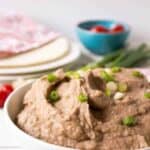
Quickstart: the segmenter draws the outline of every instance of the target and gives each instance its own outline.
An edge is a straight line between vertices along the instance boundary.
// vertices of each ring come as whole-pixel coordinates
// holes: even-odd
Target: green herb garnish
[[[128,116],[124,118],[123,119],[122,121],[123,125],[128,126],[134,126],[136,123],[136,119],[132,116]]]
[[[93,69],[88,66],[83,66],[85,67],[80,68],[80,70],[85,72],[88,71],[92,70]]]
[[[86,102],[88,100],[88,96],[86,94],[82,93],[80,93],[78,97],[78,100],[81,102]]]
[[[150,92],[145,92],[144,95],[145,98],[150,99]]]
[[[107,88],[105,91],[105,95],[109,97],[110,97],[112,93],[110,92],[112,91]]]
[[[59,100],[60,98],[60,97],[57,91],[56,90],[52,90],[54,91],[51,91],[49,97],[48,97],[51,102],[55,102]]]
[[[57,80],[57,76],[51,73],[52,74],[48,74],[47,78],[49,82],[55,82]]]
[[[119,83],[118,86],[118,91],[121,92],[126,92],[128,89],[128,87],[126,83]]]
[[[112,67],[111,70],[113,73],[116,73],[121,71],[121,68],[119,67]]]
[[[133,70],[132,75],[139,78],[143,78],[144,77],[142,73],[138,71],[134,71]]]
[[[105,71],[101,71],[100,73],[100,77],[107,82],[112,81],[114,81],[115,80],[113,76],[114,75],[109,74]]]
[[[83,66],[85,67],[81,67],[80,70],[84,71],[88,71],[92,69],[88,66]]]
[[[76,79],[80,78],[80,74],[78,72],[72,71],[68,71],[67,73],[66,71],[66,76],[70,78],[76,78]]]

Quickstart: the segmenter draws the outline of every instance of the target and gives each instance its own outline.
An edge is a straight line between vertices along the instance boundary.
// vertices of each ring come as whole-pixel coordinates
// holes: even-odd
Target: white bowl
[[[27,83],[22,86],[14,91],[8,98],[5,104],[4,108],[6,124],[10,130],[11,135],[12,135],[17,139],[19,146],[20,146],[26,149],[35,150],[73,150],[73,149],[60,146],[59,146],[52,144],[47,143],[41,140],[35,138],[27,134],[22,130],[15,124],[15,120],[17,115],[20,111],[21,110],[23,105],[22,104],[23,98],[25,94],[29,89],[30,88],[32,83]]]
[[[19,113],[22,108],[22,104],[23,98],[25,94],[30,88],[32,84],[31,82],[26,84],[17,89],[11,94],[10,95],[7,100],[4,107],[5,117],[7,127],[10,129],[10,133],[17,139],[19,145],[24,148],[28,150],[30,149],[31,150],[75,150],[75,149],[64,147],[52,144],[47,143],[41,140],[35,138],[29,135],[19,128],[18,127],[15,123],[15,120],[18,113]],[[144,149],[139,149],[142,150],[150,150],[150,148],[146,148]]]

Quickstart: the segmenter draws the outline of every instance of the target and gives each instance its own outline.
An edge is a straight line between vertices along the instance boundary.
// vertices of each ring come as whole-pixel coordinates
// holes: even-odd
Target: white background
[[[131,41],[136,41],[140,42],[145,41],[149,42],[150,38],[150,0],[0,0],[0,11],[9,10],[18,10],[27,14],[35,17],[40,19],[45,22],[48,23],[57,28],[61,31],[67,34],[67,35],[75,37],[75,26],[79,21],[87,19],[95,19],[108,18],[123,21],[129,24],[132,28]]]
[[[88,19],[101,19],[106,18],[119,20],[127,23],[131,26],[132,30],[130,41],[131,42],[141,43],[142,42],[150,42],[150,0],[0,0],[0,12],[7,11],[7,10],[11,11],[16,10],[23,12],[28,15],[32,16],[39,19],[44,22],[50,24],[54,27],[58,29],[65,34],[71,37],[75,38],[75,25],[80,21]],[[10,141],[9,135],[7,133],[6,129],[4,130],[6,124],[3,124],[4,120],[2,112],[0,112],[0,146],[9,146],[17,145],[17,139],[16,142]],[[1,150],[5,148],[0,148]]]

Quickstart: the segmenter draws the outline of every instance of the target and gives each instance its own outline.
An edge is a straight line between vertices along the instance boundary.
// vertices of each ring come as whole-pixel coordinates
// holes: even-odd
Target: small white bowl
[[[33,83],[29,83],[25,84],[17,89],[11,94],[10,95],[7,100],[4,107],[5,117],[7,127],[10,129],[10,134],[14,136],[17,140],[19,145],[20,146],[26,149],[35,150],[75,150],[73,149],[56,145],[47,143],[41,140],[35,138],[29,135],[19,128],[18,127],[15,123],[16,117],[18,113],[19,113],[22,108],[23,105],[22,104],[23,98],[25,94],[30,88],[32,84]]]

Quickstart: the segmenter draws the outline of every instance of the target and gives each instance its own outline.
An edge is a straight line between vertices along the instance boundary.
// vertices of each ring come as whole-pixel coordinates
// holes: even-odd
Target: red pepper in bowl
[[[124,31],[124,27],[123,26],[118,24],[119,25],[115,25],[111,30],[110,28],[110,32],[114,33],[123,32]]]
[[[90,31],[97,33],[105,33],[109,32],[109,30],[103,26],[100,25],[92,27]]]

